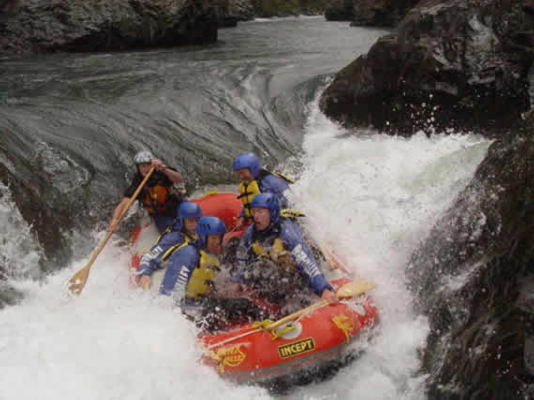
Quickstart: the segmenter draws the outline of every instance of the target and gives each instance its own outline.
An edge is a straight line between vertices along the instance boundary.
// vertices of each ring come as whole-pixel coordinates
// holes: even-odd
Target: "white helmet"
[[[134,161],[136,165],[144,163],[148,163],[155,159],[155,158],[150,151],[141,151],[137,153],[134,157]]]

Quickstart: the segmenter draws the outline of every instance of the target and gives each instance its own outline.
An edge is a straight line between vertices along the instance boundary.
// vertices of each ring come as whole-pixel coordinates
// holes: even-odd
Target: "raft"
[[[331,369],[334,364],[339,364],[351,354],[351,344],[378,323],[378,311],[368,294],[363,294],[336,304],[319,307],[303,315],[272,330],[264,329],[256,323],[242,325],[228,331],[211,334],[200,334],[197,339],[203,352],[202,362],[216,369],[222,377],[238,383],[249,383],[270,384],[278,379],[303,375],[310,371],[318,371],[323,365]],[[235,224],[241,209],[241,202],[234,193],[211,193],[193,201],[200,205],[204,215],[213,215],[223,219],[229,232],[224,239],[227,244],[231,238],[241,237],[244,231],[236,229]],[[131,267],[135,270],[138,266],[141,255],[152,246],[157,235],[155,228],[149,219],[145,219],[132,233],[131,246],[132,250]],[[337,279],[328,279],[335,290],[350,280],[348,276],[338,277],[348,270],[338,266],[322,268],[327,278],[331,275],[338,275]],[[154,276],[154,287],[159,287],[158,278]]]

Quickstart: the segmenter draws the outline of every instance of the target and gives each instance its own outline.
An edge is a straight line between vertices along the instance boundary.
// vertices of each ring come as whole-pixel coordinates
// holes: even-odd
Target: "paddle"
[[[90,259],[86,265],[73,275],[67,283],[68,290],[73,294],[79,295],[83,289],[88,278],[90,270],[94,262],[112,235],[114,231],[108,231],[104,238],[100,242],[92,254]],[[125,208],[119,216],[117,225],[119,224],[133,203],[148,180],[154,171],[154,167],[152,167],[139,185],[136,190],[127,203]]]
[[[329,304],[326,300],[322,300],[307,307],[280,319],[279,320],[265,326],[257,328],[251,330],[210,345],[206,347],[208,351],[225,344],[261,331],[271,331],[286,323],[294,320],[316,309]],[[346,283],[335,292],[339,299],[347,299],[364,293],[377,286],[374,282],[363,280],[357,280]]]

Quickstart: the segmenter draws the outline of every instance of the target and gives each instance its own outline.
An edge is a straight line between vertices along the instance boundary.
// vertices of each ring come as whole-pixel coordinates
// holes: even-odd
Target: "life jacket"
[[[199,250],[199,254],[200,256],[198,265],[193,271],[186,288],[186,298],[194,299],[198,299],[209,294],[213,289],[213,282],[217,273],[220,271],[220,262],[218,257],[203,250]]]
[[[170,189],[169,187],[158,184],[147,188],[143,191],[143,196],[141,200],[143,206],[149,214],[158,214],[163,213],[167,210],[168,206],[167,202],[168,202],[170,195]]]
[[[259,174],[257,178],[247,183],[241,182],[239,186],[239,193],[238,198],[242,200],[243,206],[243,212],[245,219],[250,220],[252,219],[251,209],[250,204],[252,200],[256,195],[261,193],[261,181],[265,176],[269,175],[273,175],[279,177],[283,179],[290,184],[294,183],[292,180],[277,172],[272,172],[262,169]]]
[[[184,232],[181,232],[184,239],[184,241],[175,245],[171,247],[161,256],[161,261],[165,261],[169,258],[172,253],[196,241],[198,237],[196,234],[192,235]],[[161,234],[159,240],[158,238],[158,243],[161,238],[162,238],[164,234],[172,231],[173,230],[169,227]]]

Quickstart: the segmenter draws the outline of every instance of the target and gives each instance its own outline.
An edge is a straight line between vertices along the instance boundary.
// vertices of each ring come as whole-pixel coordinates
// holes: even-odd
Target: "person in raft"
[[[152,280],[152,276],[155,271],[163,267],[163,262],[167,260],[174,251],[183,246],[195,242],[197,238],[196,230],[198,222],[202,215],[202,211],[199,205],[195,203],[187,201],[183,201],[178,207],[178,216],[174,225],[166,229],[159,237],[151,249],[142,256],[139,267],[139,271],[136,277],[136,281],[138,285],[144,288],[150,287]]]
[[[284,194],[289,188],[289,184],[294,182],[280,174],[271,172],[261,168],[260,160],[256,154],[252,153],[244,153],[237,156],[233,162],[233,168],[240,180],[238,198],[243,202],[243,209],[236,226],[240,226],[252,223],[252,216],[250,208],[250,204],[255,195],[261,193],[272,193],[278,198],[282,208],[288,208],[288,201]]]
[[[246,231],[237,250],[237,267],[231,278],[243,288],[251,289],[260,296],[282,307],[292,298],[294,293],[298,293],[309,288],[322,299],[330,303],[339,301],[337,296],[321,271],[312,251],[305,240],[301,227],[291,219],[282,217],[278,198],[273,193],[262,193],[255,196],[250,203],[254,222]],[[290,310],[282,309],[282,313]],[[298,303],[297,308],[303,305]],[[265,268],[270,265],[271,269]]]
[[[143,188],[139,196],[139,199],[142,205],[148,212],[153,219],[160,234],[168,227],[175,224],[177,208],[181,201],[181,194],[175,189],[174,185],[183,182],[183,178],[181,174],[173,168],[167,167],[161,160],[157,159],[148,151],[141,151],[135,155],[134,160],[137,171],[130,186],[125,190],[123,199],[116,207],[113,213],[111,221],[108,228],[109,231],[115,231],[118,226],[120,216],[126,207],[130,197],[132,196],[144,177],[153,166],[156,169]]]
[[[244,298],[232,298],[220,296],[214,283],[221,268],[220,259],[223,249],[222,244],[223,236],[227,230],[222,220],[213,216],[203,216],[199,221],[197,227],[198,239],[194,242],[182,245],[171,254],[165,274],[160,287],[160,293],[164,295],[172,295],[181,308],[185,315],[192,319],[202,328],[207,331],[214,331],[222,329],[230,323],[258,320],[264,317],[262,310]]]

